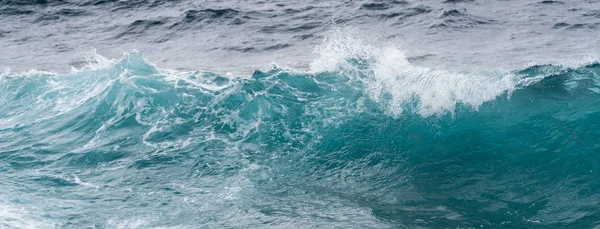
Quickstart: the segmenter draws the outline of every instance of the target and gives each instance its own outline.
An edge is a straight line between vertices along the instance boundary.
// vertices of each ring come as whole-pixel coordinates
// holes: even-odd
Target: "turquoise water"
[[[63,74],[30,70],[23,73],[4,73],[0,80],[0,223],[3,228],[273,228],[291,227],[312,228],[592,228],[600,224],[600,173],[600,64],[594,62],[578,66],[540,65],[503,73],[453,73],[418,67],[400,59],[392,49],[386,55],[367,57],[325,55],[304,72],[279,67],[255,72],[247,77],[196,71],[184,72],[158,68],[137,52],[127,53],[119,60],[107,60],[100,57],[86,67]]]
[[[0,228],[190,229],[203,228],[434,228],[547,228],[600,229],[600,55],[600,1],[594,0],[346,0],[338,1],[308,0],[141,0],[0,0]]]

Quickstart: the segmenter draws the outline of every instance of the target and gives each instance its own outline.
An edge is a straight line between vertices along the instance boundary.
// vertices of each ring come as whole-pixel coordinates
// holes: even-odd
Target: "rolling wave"
[[[426,68],[411,64],[397,47],[391,46],[374,46],[350,36],[330,36],[317,49],[318,57],[306,72],[278,67],[256,71],[249,77],[198,71],[178,71],[159,68],[136,52],[126,53],[120,60],[110,60],[92,54],[88,65],[65,74],[32,70],[21,73],[0,74],[0,153],[3,174],[0,203],[9,210],[0,211],[0,225],[7,227],[77,227],[91,225],[102,227],[270,227],[299,226],[311,227],[331,225],[366,228],[405,227],[409,228],[470,227],[510,227],[515,224],[532,227],[593,226],[599,216],[598,199],[599,144],[595,144],[600,134],[600,65],[596,62],[576,66],[540,65],[507,72],[458,73]]]

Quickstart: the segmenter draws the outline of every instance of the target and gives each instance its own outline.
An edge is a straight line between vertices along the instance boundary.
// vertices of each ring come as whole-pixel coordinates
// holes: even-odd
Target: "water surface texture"
[[[482,1],[478,0],[410,1],[146,1],[0,0],[0,85],[0,228],[600,228],[600,64],[597,57],[600,33],[600,2],[589,0],[565,1]]]

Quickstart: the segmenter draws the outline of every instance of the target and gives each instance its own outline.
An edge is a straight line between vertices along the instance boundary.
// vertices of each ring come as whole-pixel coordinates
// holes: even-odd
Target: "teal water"
[[[396,59],[392,49],[391,54],[370,58],[323,56],[330,58],[313,64],[313,71],[299,71],[279,67],[255,72],[249,77],[198,71],[184,72],[158,68],[136,52],[125,54],[118,62],[100,59],[84,68],[65,74],[37,71],[3,74],[0,79],[0,207],[0,227],[6,228],[428,228],[593,228],[600,225],[600,64],[593,63],[576,66],[540,65],[502,73],[452,73],[417,67]]]

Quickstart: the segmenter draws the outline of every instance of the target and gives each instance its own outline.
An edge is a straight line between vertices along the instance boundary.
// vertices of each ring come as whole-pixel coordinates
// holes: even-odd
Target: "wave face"
[[[138,52],[127,53],[117,62],[95,56],[94,63],[66,74],[37,71],[3,74],[0,78],[0,206],[0,227],[9,228],[326,228],[590,228],[600,226],[600,163],[600,63],[577,66],[541,65],[503,73],[453,73],[411,65],[398,49],[370,47],[357,39],[333,37],[317,48],[320,56],[307,72],[275,67],[244,77],[195,71],[185,72],[157,68]]]

